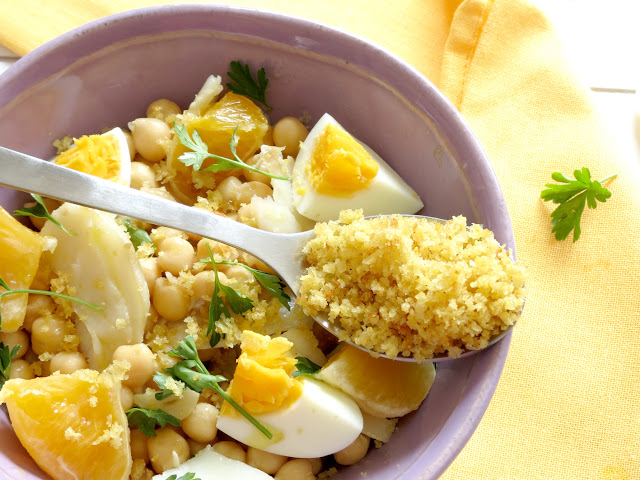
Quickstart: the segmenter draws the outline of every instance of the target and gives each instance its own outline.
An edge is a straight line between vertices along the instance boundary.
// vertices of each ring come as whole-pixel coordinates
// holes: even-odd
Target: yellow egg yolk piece
[[[227,392],[235,401],[251,414],[260,414],[274,411],[289,405],[302,394],[302,383],[290,376],[295,369],[296,360],[288,353],[293,344],[288,340],[281,337],[272,338],[249,331],[244,331],[241,346],[242,352],[238,360],[233,380]],[[226,402],[220,411],[224,415],[233,415],[235,410]]]
[[[335,124],[329,124],[318,137],[306,170],[310,180],[318,193],[334,196],[348,197],[357,191],[364,189],[378,173],[379,165],[372,158],[362,145],[355,140],[350,134]]]
[[[102,178],[117,181],[121,170],[121,157],[115,142],[111,137],[100,135],[86,135],[74,140],[75,146],[59,155],[54,161],[55,163],[75,170]]]

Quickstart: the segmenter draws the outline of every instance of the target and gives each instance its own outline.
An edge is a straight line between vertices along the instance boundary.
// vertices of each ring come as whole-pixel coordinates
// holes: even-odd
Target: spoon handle
[[[286,240],[294,240],[295,235],[285,235],[262,231],[233,220],[127,187],[123,185],[69,169],[4,147],[0,147],[0,184],[26,192],[35,193],[58,200],[68,202],[135,218],[155,224],[172,227],[237,247],[259,258],[276,270],[292,288],[300,273],[299,266],[297,271],[286,264],[292,262],[298,242],[291,244]]]

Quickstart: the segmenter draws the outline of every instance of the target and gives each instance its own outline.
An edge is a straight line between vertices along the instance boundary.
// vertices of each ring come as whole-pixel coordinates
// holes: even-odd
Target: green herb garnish
[[[309,359],[301,356],[296,357],[297,362],[295,366],[297,370],[292,373],[292,377],[302,376],[300,375],[312,376],[322,368],[313,362]]]
[[[86,302],[77,298],[62,294],[54,292],[49,291],[26,289],[11,289],[7,283],[0,277],[0,286],[7,291],[0,293],[0,303],[4,296],[15,294],[25,293],[46,295],[50,296],[64,299],[72,301],[86,306],[94,310],[98,311],[102,310],[102,307]],[[1,325],[1,308],[0,311],[0,331],[2,330]]]
[[[200,259],[200,262],[217,265],[233,265],[240,266],[251,272],[256,280],[269,292],[284,306],[289,310],[291,309],[290,302],[291,298],[284,290],[286,285],[281,278],[275,275],[255,269],[239,262],[229,261],[224,261],[216,262],[211,259]]]
[[[43,218],[48,220],[68,234],[74,236],[78,235],[73,232],[68,230],[59,222],[52,217],[49,212],[41,196],[37,194],[30,194],[36,202],[36,205],[33,207],[28,207],[18,210],[14,210],[13,215],[16,216],[30,216],[38,218]]]
[[[200,136],[197,130],[194,129],[191,137],[185,126],[174,121],[174,131],[181,144],[191,150],[182,154],[178,159],[187,166],[191,166],[195,172],[200,170],[205,159],[210,158],[216,159],[216,163],[203,169],[203,171],[217,172],[240,168],[260,173],[274,179],[289,180],[289,177],[276,175],[270,173],[256,168],[249,165],[239,158],[236,152],[238,139],[237,134],[238,125],[236,125],[229,144],[234,159],[232,159],[209,153],[208,148]]]
[[[273,108],[266,103],[266,91],[269,81],[266,77],[265,69],[261,68],[257,73],[257,82],[253,79],[249,66],[238,61],[232,61],[230,64],[230,71],[226,72],[232,81],[226,84],[227,88],[234,93],[247,97],[264,105],[265,109],[269,112]]]
[[[598,201],[604,203],[611,196],[611,192],[601,184],[617,177],[617,173],[599,181],[592,181],[589,169],[583,166],[582,170],[574,170],[574,176],[576,180],[572,180],[557,171],[552,174],[552,179],[563,184],[546,184],[546,188],[541,193],[541,198],[545,201],[550,201],[559,205],[551,214],[553,228],[551,229],[557,240],[565,240],[573,229],[573,242],[577,241],[581,233],[580,223],[585,204],[590,208],[595,209]]]
[[[156,249],[155,245],[151,239],[148,233],[143,229],[138,227],[129,218],[125,218],[120,221],[125,227],[133,245],[136,250],[144,243],[148,243],[152,245],[154,250]]]
[[[206,388],[213,389],[270,440],[273,435],[269,430],[231,398],[219,385],[220,382],[227,381],[226,377],[219,375],[211,375],[199,358],[196,345],[192,336],[187,336],[184,340],[180,342],[177,348],[168,352],[170,355],[183,359],[171,367],[163,369],[169,376],[184,383],[189,388],[200,393]],[[167,375],[159,373],[154,376],[154,380],[158,377]]]
[[[126,411],[128,422],[131,427],[137,426],[142,433],[148,437],[156,437],[155,429],[156,425],[164,427],[168,424],[176,426],[180,426],[180,422],[179,419],[160,409],[151,410],[142,408],[135,407]]]
[[[14,346],[12,350],[8,345],[4,345],[4,343],[0,341],[0,390],[3,388],[4,384],[10,377],[9,372],[12,359],[17,355],[21,347],[20,345]]]
[[[185,474],[178,478],[176,478],[177,476],[178,475],[174,474],[166,478],[168,479],[165,480],[201,480],[197,478],[195,478],[195,473],[189,472],[185,473]]]
[[[205,263],[209,263],[213,266],[215,278],[214,290],[209,309],[209,320],[208,324],[207,335],[211,335],[209,344],[213,347],[220,341],[221,337],[219,333],[215,331],[215,325],[224,314],[228,318],[232,318],[229,309],[237,314],[242,314],[253,307],[253,300],[239,292],[231,287],[222,284],[219,280],[217,265],[223,262],[216,262],[210,249],[209,245],[205,242],[210,258],[201,260]]]

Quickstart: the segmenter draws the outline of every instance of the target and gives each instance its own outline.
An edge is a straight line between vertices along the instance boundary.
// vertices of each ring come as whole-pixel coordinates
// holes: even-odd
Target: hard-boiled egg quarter
[[[273,438],[269,440],[248,421],[234,411],[229,414],[221,413],[217,425],[218,429],[240,442],[256,448],[280,455],[299,458],[309,458],[322,457],[339,451],[351,444],[361,432],[363,427],[363,417],[357,405],[347,395],[324,383],[309,377],[299,377],[303,387],[302,393],[290,406],[264,414],[257,414],[253,416],[272,432]]]
[[[54,163],[82,172],[130,186],[131,176],[131,160],[127,141],[124,132],[119,128],[115,128],[101,135],[86,135],[74,140],[74,145],[54,159]]]
[[[337,219],[341,210],[350,209],[363,209],[364,216],[389,213],[412,214],[418,212],[424,205],[414,190],[378,155],[369,147],[352,136],[332,117],[326,112],[318,121],[302,144],[293,169],[292,180],[294,199],[294,205],[300,214],[315,221],[325,221]]]

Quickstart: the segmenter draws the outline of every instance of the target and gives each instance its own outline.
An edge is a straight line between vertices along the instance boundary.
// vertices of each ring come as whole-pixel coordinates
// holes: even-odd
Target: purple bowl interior
[[[513,237],[504,199],[488,162],[471,131],[448,101],[418,72],[389,53],[358,38],[322,25],[282,15],[229,7],[187,6],[154,8],[126,13],[93,23],[58,38],[21,59],[0,78],[0,145],[45,158],[53,156],[52,140],[66,136],[97,132],[108,126],[123,126],[134,117],[143,116],[147,105],[156,98],[171,98],[185,108],[209,73],[224,75],[231,60],[240,59],[255,67],[265,66],[269,79],[268,101],[274,106],[270,119],[308,114],[314,122],[326,111],[381,155],[418,192],[425,204],[424,214],[445,218],[460,214],[493,230],[498,240],[513,249]],[[460,360],[440,363],[435,384],[420,410],[402,420],[390,443],[371,452],[360,464],[343,470],[337,479],[357,480],[364,471],[371,480],[437,479],[467,442],[488,405],[502,370],[510,340],[510,334],[503,341],[479,354]],[[12,434],[5,410],[0,412],[0,470],[10,478],[45,478]],[[10,211],[24,201],[25,195],[0,187],[0,204]]]

